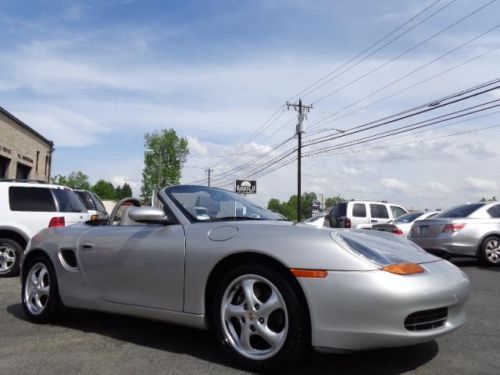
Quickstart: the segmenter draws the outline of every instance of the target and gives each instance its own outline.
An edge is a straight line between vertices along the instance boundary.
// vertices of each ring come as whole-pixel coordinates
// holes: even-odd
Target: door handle
[[[373,223],[377,223],[379,221],[377,220],[373,220],[372,218],[371,222]]]
[[[90,249],[94,247],[94,244],[89,242],[86,242],[82,243],[82,248],[86,249]]]

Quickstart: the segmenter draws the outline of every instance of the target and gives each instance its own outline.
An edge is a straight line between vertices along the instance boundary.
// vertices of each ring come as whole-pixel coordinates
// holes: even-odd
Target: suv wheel
[[[0,277],[16,276],[19,275],[19,271],[20,259],[23,249],[21,245],[17,242],[11,239],[7,238],[0,238]]]

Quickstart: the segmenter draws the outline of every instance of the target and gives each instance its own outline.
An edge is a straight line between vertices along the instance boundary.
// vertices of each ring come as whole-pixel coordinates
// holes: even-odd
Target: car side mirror
[[[156,207],[133,207],[128,211],[128,215],[131,220],[142,223],[156,223],[165,224],[168,222],[168,218],[163,209]]]

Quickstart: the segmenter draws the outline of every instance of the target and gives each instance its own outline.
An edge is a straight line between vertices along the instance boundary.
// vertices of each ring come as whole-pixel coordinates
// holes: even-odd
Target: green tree
[[[112,183],[104,180],[98,180],[94,186],[92,187],[92,191],[96,194],[102,199],[106,199],[113,200],[117,198],[115,189]]]
[[[51,178],[51,182],[55,184],[66,186],[74,189],[91,190],[91,186],[88,180],[89,176],[80,171],[73,171],[67,176],[61,175],[57,175]]]
[[[302,213],[302,219],[306,219],[311,217],[312,215],[312,206],[313,202],[317,201],[317,195],[314,193],[307,193],[307,192],[303,194],[302,199],[301,211]]]
[[[344,201],[346,200],[339,195],[338,195],[334,197],[328,197],[325,201],[325,209],[327,210],[331,209],[334,205],[340,202]]]
[[[127,183],[123,183],[125,184],[121,187],[122,186],[117,186],[115,190],[117,199],[120,199],[128,197],[132,197],[132,190],[130,186]]]
[[[145,134],[145,143],[144,166],[142,174],[142,178],[141,197],[145,200],[150,199],[153,192],[160,188],[172,185],[178,184],[180,180],[182,168],[189,154],[188,141],[186,137],[179,137],[174,129],[164,129]]]
[[[115,196],[117,200],[121,199],[122,197],[122,187],[119,185],[115,187]]]

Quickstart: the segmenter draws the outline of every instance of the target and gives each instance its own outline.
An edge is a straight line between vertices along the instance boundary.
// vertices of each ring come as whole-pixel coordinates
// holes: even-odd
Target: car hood
[[[375,262],[381,266],[398,263],[427,263],[441,260],[440,258],[428,253],[417,245],[410,241],[387,232],[362,230],[345,230],[332,230],[331,235],[332,239],[344,248],[368,259],[373,262]]]

